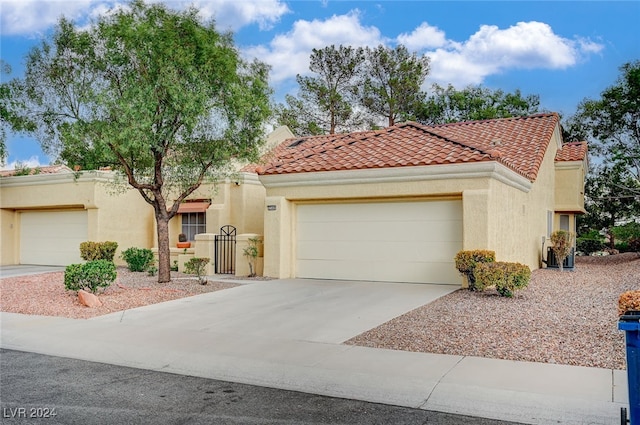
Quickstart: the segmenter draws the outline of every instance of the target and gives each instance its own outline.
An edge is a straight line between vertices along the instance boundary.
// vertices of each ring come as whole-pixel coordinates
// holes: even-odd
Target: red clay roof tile
[[[574,142],[563,144],[562,149],[558,151],[556,155],[555,160],[560,162],[565,161],[582,161],[586,158],[587,154],[587,143],[583,141],[581,142]]]
[[[536,177],[545,153],[559,120],[558,115],[552,113],[523,117],[456,123],[434,126],[426,126],[413,122],[407,122],[380,130],[289,139],[280,144],[263,159],[264,165],[261,173],[266,175],[324,171],[465,163],[491,161],[497,161],[533,181]],[[580,154],[572,151],[566,154],[570,158]]]

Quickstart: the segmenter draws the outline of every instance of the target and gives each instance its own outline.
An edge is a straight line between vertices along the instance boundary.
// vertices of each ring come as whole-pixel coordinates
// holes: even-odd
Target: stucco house
[[[501,119],[431,126],[408,122],[380,130],[298,138],[285,127],[272,132],[267,141],[268,150],[261,163],[241,167],[237,176],[215,186],[205,184],[184,203],[170,225],[170,244],[174,246],[180,232],[187,234],[190,240],[219,233],[221,226],[233,225],[239,234],[264,235],[264,275],[279,278],[297,277],[401,282],[458,283],[462,281],[452,262],[459,249],[494,249],[498,260],[520,262],[534,269],[541,267],[552,230],[561,229],[575,230],[575,216],[584,212],[584,184],[587,165],[587,143],[563,144],[558,114],[541,114],[522,118]],[[76,172],[59,166],[29,176],[4,176],[0,178],[0,265],[21,264],[65,265],[81,261],[78,249],[80,242],[113,240],[119,243],[119,253],[129,247],[157,247],[153,210],[134,189],[113,191],[113,172],[106,170]],[[174,258],[184,250],[172,248]]]
[[[81,262],[79,246],[82,241],[116,241],[119,245],[115,260],[119,264],[124,264],[118,254],[130,247],[153,248],[158,246],[153,208],[145,202],[137,191],[126,186],[114,186],[115,173],[108,170],[83,171],[75,172],[64,166],[45,166],[30,175],[16,175],[10,171],[0,172],[0,264],[66,265]],[[170,246],[175,247],[180,233],[185,233],[192,242],[195,235],[203,233],[217,234],[222,226],[233,225],[239,234],[262,234],[265,190],[254,172],[240,172],[219,184],[204,184],[181,205],[177,216],[170,221]],[[266,150],[294,135],[285,127],[277,129],[268,136],[265,145]],[[172,257],[176,257],[184,250],[172,247]],[[193,246],[188,252],[194,253]]]
[[[264,225],[264,275],[282,278],[294,277],[407,282],[457,283],[462,281],[452,259],[459,250],[483,249],[494,250],[498,260],[524,263],[533,269],[541,267],[551,231],[561,228],[575,230],[575,216],[584,212],[584,184],[587,167],[587,143],[563,144],[558,114],[549,113],[520,118],[499,119],[431,126],[408,122],[380,130],[289,139],[277,146],[256,170],[266,190]]]

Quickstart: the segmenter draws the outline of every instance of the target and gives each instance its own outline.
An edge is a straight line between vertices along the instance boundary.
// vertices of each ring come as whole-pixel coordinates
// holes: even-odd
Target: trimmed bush
[[[528,266],[519,263],[501,262],[493,262],[491,263],[482,263],[478,264],[474,271],[477,287],[484,289],[490,286],[495,286],[500,295],[506,297],[513,297],[514,291],[525,288],[529,283],[531,275],[531,271]]]
[[[87,290],[95,294],[99,288],[106,288],[114,282],[117,276],[115,263],[104,259],[91,261],[83,264],[72,264],[66,267],[65,271],[64,280],[65,289],[77,292],[82,289]]]
[[[628,311],[640,311],[640,290],[635,290],[633,291],[627,291],[620,295],[618,303],[618,314],[621,315]]]
[[[206,264],[207,265],[211,259],[207,258],[194,257],[190,259],[185,263],[185,272],[192,274],[196,274],[199,282],[204,286],[207,282],[204,277]]]
[[[605,248],[605,244],[603,239],[597,231],[593,231],[586,234],[580,235],[576,240],[576,245],[577,251],[581,252],[586,255],[601,251]]]
[[[459,251],[455,257],[455,266],[460,273],[466,276],[469,287],[468,289],[472,291],[481,291],[485,288],[478,288],[476,282],[474,271],[477,265],[481,263],[489,263],[495,261],[495,252],[487,250],[471,250],[467,251]]]
[[[149,249],[143,248],[139,248],[131,247],[122,252],[121,256],[126,262],[130,271],[137,272],[143,272],[147,270],[153,263],[154,259],[153,252]]]
[[[113,259],[118,246],[117,242],[110,241],[98,242],[87,241],[80,244],[80,248],[81,258],[86,261],[91,261],[103,259],[113,262]]]

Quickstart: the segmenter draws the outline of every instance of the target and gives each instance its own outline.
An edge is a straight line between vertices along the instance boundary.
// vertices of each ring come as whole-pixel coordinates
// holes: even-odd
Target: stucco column
[[[480,190],[463,190],[463,250],[490,249],[490,235],[489,231],[491,218],[489,214],[490,209],[489,200],[489,190],[482,189]]]
[[[195,257],[202,258],[209,258],[210,260],[206,268],[205,273],[210,276],[214,274],[215,270],[215,234],[209,233],[204,233],[195,235]]]
[[[266,205],[264,215],[264,275],[277,278],[288,278],[293,277],[292,253],[294,248],[293,245],[294,235],[292,233],[293,222],[292,211],[293,207],[290,201],[283,197],[277,196],[266,197]]]

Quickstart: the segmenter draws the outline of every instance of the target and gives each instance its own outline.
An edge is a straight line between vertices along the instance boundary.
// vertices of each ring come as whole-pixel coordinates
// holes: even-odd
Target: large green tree
[[[260,62],[246,63],[241,59],[230,35],[218,32],[213,22],[202,22],[196,9],[179,12],[172,11],[160,4],[146,5],[140,0],[136,0],[126,8],[100,18],[88,29],[79,28],[65,18],[61,19],[50,42],[44,41],[28,54],[23,94],[28,101],[27,111],[37,124],[37,134],[44,147],[51,152],[59,152],[69,165],[82,164],[86,166],[109,165],[122,172],[126,180],[154,209],[157,227],[159,264],[158,282],[170,281],[168,222],[177,213],[180,203],[204,182],[222,176],[231,160],[256,159],[269,109],[268,68]]]
[[[615,84],[605,89],[601,94],[599,99],[586,99],[581,102],[576,113],[571,119],[572,124],[580,131],[590,137],[592,153],[601,159],[603,164],[622,176],[616,187],[621,196],[635,195],[640,198],[640,60],[623,64],[620,69],[621,74]],[[632,179],[631,184],[627,184],[628,178]]]
[[[331,45],[321,49],[313,49],[310,59],[309,70],[314,74],[310,76],[297,75],[296,79],[299,86],[298,96],[289,95],[285,97],[286,105],[279,105],[277,109],[277,119],[279,124],[286,125],[296,134],[300,136],[323,134],[332,134],[356,129],[362,123],[362,116],[353,106],[353,96],[355,89],[357,75],[364,59],[363,50],[358,48]]]
[[[379,44],[378,48],[365,48],[365,64],[362,71],[359,87],[360,102],[365,109],[376,117],[386,120],[389,126],[394,125],[397,120],[413,119],[416,109],[423,99],[425,95],[421,88],[430,70],[430,58],[409,52],[405,46],[399,45],[393,49]]]
[[[459,90],[451,85],[444,87],[434,84],[431,93],[425,101],[421,104],[416,113],[416,118],[419,122],[429,125],[441,124],[451,122],[457,122],[531,115],[539,111],[540,100],[538,95],[531,95],[523,96],[519,90],[512,93],[506,93],[501,90],[493,90],[480,86],[469,86],[463,89]]]
[[[588,226],[599,230],[603,228],[611,229],[618,222],[636,218],[640,215],[640,60],[624,64],[620,68],[620,75],[616,82],[602,92],[599,99],[585,99],[579,105],[576,113],[565,122],[566,140],[588,139],[592,166],[586,189],[586,204],[587,214],[581,220],[583,229]]]
[[[20,99],[16,95],[20,90],[18,79],[5,82],[3,77],[3,81],[0,85],[0,165],[5,165],[8,154],[6,140],[8,132],[24,132],[34,130],[34,124],[28,117],[20,113],[21,108]],[[9,75],[11,72],[11,66],[0,58],[0,75]]]

